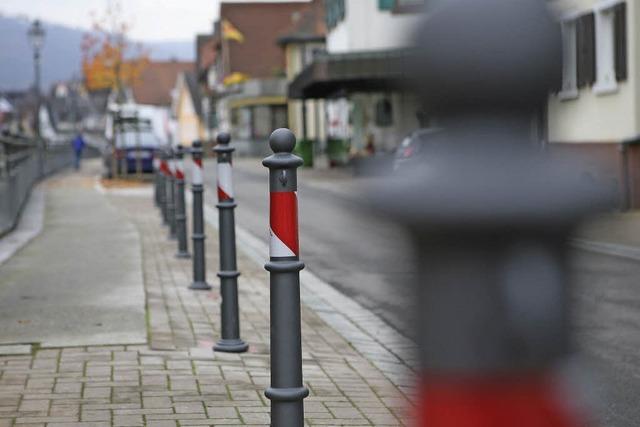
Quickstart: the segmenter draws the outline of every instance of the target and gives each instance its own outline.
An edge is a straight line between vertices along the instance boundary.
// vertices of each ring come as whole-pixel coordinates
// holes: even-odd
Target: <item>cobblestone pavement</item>
[[[141,236],[149,341],[149,345],[80,347],[53,349],[34,349],[32,354],[0,356],[0,426],[122,426],[269,425],[269,401],[262,395],[269,382],[269,294],[267,273],[239,247],[238,262],[242,275],[239,280],[242,338],[250,344],[250,352],[243,354],[212,353],[211,346],[218,337],[220,300],[215,272],[217,268],[217,236],[214,229],[207,228],[207,273],[214,290],[207,292],[188,290],[191,277],[191,261],[175,259],[176,243],[168,240],[157,210],[152,207],[151,192],[147,189],[107,192],[105,197],[136,226]],[[410,388],[399,389],[390,378],[308,307],[302,305],[304,377],[311,394],[305,401],[306,425],[405,425]]]

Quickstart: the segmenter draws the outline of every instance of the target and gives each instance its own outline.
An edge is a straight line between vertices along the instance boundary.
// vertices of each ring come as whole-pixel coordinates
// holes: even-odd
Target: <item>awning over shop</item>
[[[289,84],[288,91],[290,98],[299,99],[327,98],[340,94],[355,92],[366,92],[392,90],[401,88],[403,83],[408,64],[409,52],[405,50],[394,50],[392,51],[380,51],[337,54],[325,54],[317,56],[312,64],[308,66]]]
[[[230,99],[228,103],[229,108],[234,109],[246,107],[258,106],[263,105],[287,105],[287,98],[283,96],[262,96],[260,97],[252,97],[242,98]]]

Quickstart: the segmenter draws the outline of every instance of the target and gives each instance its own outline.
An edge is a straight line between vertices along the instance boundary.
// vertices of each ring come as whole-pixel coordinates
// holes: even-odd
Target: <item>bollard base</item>
[[[190,253],[185,251],[186,252],[180,252],[176,253],[175,257],[181,259],[189,259],[191,258],[191,254]]]
[[[196,290],[211,290],[212,288],[208,283],[204,282],[193,282],[189,287],[189,289]]]
[[[248,351],[248,344],[243,341],[244,340],[238,339],[221,339],[213,346],[213,350],[219,352],[240,353]]]
[[[271,421],[270,425],[273,427],[301,427],[305,425],[304,420],[304,406],[303,399],[308,396],[309,390],[305,387],[277,388],[269,387],[265,392],[265,396],[271,400]]]

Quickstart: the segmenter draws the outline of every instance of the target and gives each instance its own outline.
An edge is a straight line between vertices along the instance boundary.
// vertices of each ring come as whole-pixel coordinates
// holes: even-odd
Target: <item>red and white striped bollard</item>
[[[303,385],[302,366],[300,296],[300,284],[299,273],[305,266],[299,259],[297,185],[297,168],[303,165],[302,159],[292,154],[296,142],[295,137],[290,130],[282,128],[271,133],[269,142],[274,154],[263,160],[263,165],[269,168],[270,210],[270,260],[264,267],[270,272],[271,354],[271,385],[264,393],[271,401],[271,425],[281,427],[302,427],[304,423],[304,412],[303,399],[308,396],[309,390]]]

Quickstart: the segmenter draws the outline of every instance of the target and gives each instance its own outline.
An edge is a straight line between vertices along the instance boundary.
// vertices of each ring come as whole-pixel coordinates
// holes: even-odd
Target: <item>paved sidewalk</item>
[[[136,189],[94,191],[112,208],[135,226],[140,237],[147,311],[148,343],[143,345],[85,346],[34,350],[33,354],[0,356],[0,426],[124,426],[269,425],[269,402],[262,394],[269,382],[269,293],[267,272],[239,246],[238,261],[242,275],[239,281],[242,336],[250,345],[250,352],[242,355],[213,353],[210,349],[219,332],[219,296],[215,272],[217,268],[217,235],[212,227],[207,228],[207,258],[208,278],[214,289],[210,292],[195,292],[187,289],[191,276],[191,261],[175,259],[176,244],[167,239],[167,230],[161,224],[158,212],[152,205],[151,191],[149,186]],[[409,389],[403,384],[399,389],[397,377],[379,369],[380,360],[375,364],[307,305],[302,305],[304,376],[311,395],[305,401],[307,425],[405,425]],[[0,268],[0,289],[4,285]]]
[[[47,180],[41,186],[45,192],[43,231],[0,267],[0,344],[13,343],[36,343],[43,347],[144,343],[146,338],[144,307],[145,302],[138,233],[133,225],[123,214],[112,207],[105,198],[93,189],[95,164],[89,163],[81,173],[66,173]]]
[[[574,242],[576,247],[589,251],[636,260],[640,260],[640,212],[636,211],[621,213],[613,213],[595,218],[584,225],[577,233]]]

